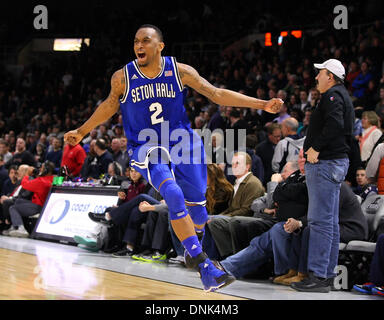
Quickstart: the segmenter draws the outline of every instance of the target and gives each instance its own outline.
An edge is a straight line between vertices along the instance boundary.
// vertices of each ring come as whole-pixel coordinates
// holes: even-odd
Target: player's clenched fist
[[[280,111],[282,104],[283,106],[284,101],[279,98],[272,98],[266,103],[265,108],[264,110],[270,113],[277,113]]]
[[[83,135],[78,132],[78,130],[74,130],[67,132],[64,136],[64,141],[68,143],[73,146],[77,145],[83,138]]]

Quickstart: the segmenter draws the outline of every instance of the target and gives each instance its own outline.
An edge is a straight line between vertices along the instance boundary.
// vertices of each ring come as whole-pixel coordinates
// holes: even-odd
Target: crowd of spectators
[[[277,97],[285,101],[280,113],[276,115],[253,109],[217,106],[194,90],[188,89],[185,104],[192,128],[201,130],[232,129],[236,134],[245,129],[247,153],[236,153],[232,159],[218,160],[219,148],[226,148],[224,137],[214,133],[211,141],[204,141],[213,147],[213,163],[225,174],[219,179],[226,179],[233,186],[232,197],[225,196],[225,201],[208,192],[207,207],[211,218],[207,230],[206,248],[213,248],[210,253],[223,259],[245,248],[262,242],[264,238],[251,239],[264,236],[266,245],[270,247],[273,231],[266,233],[271,227],[283,228],[281,221],[290,221],[287,228],[293,232],[305,227],[304,211],[293,217],[282,212],[294,213],[297,196],[287,193],[286,184],[304,184],[298,164],[311,113],[321,97],[316,87],[313,63],[335,58],[341,60],[347,72],[345,84],[353,100],[356,116],[354,145],[351,149],[350,168],[345,185],[365,200],[369,193],[384,193],[383,131],[384,127],[384,77],[383,72],[384,46],[384,24],[377,21],[359,33],[351,35],[352,39],[331,33],[308,37],[305,44],[293,55],[283,46],[263,47],[256,41],[248,49],[224,54],[211,60],[208,56],[196,57],[186,56],[183,62],[190,63],[215,86],[227,88],[266,100]],[[27,176],[33,175],[33,169],[40,168],[39,178],[49,176],[43,180],[52,182],[52,175],[59,174],[64,167],[69,178],[80,177],[85,181],[103,179],[113,184],[120,184],[124,179],[130,179],[132,187],[119,196],[121,203],[141,196],[129,205],[130,215],[121,215],[122,203],[103,217],[89,216],[108,225],[110,220],[125,225],[126,233],[122,240],[123,246],[116,246],[115,256],[133,255],[139,243],[137,231],[149,215],[139,214],[146,212],[162,212],[167,209],[156,196],[142,196],[150,193],[140,178],[133,178],[126,149],[127,143],[122,127],[122,120],[119,112],[108,121],[96,128],[76,147],[64,144],[63,137],[65,132],[76,128],[86,120],[109,93],[110,74],[127,62],[119,60],[118,44],[101,39],[79,53],[60,58],[52,58],[49,64],[32,64],[25,67],[18,81],[2,66],[0,75],[4,80],[0,89],[0,188],[3,213],[0,219],[6,235],[29,236],[25,229],[15,233],[22,222],[14,203],[5,209],[3,203],[13,197],[19,185],[33,193],[28,199],[36,199],[38,192],[19,170],[24,165],[28,165]],[[163,255],[170,245],[168,238],[162,236],[162,247],[157,249],[150,240],[146,242],[151,254],[158,249]],[[282,274],[290,268],[289,274],[296,276],[300,268],[285,261],[284,268],[275,273]],[[34,214],[41,208],[48,193],[45,189],[41,198],[35,201]],[[357,240],[367,240],[366,228],[362,226]],[[241,239],[236,238],[236,230],[248,230]],[[243,160],[245,171],[237,171],[236,164]],[[171,235],[175,252],[179,255],[177,240]],[[230,258],[224,265],[230,269],[235,258]],[[257,229],[249,227],[254,221],[258,221]],[[258,200],[266,205],[261,209],[257,206]],[[271,255],[268,250],[260,261]],[[299,201],[305,209],[305,198]],[[161,228],[167,230],[163,223]]]

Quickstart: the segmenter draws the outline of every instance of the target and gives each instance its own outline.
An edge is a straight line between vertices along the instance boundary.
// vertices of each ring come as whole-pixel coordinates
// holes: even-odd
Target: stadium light
[[[83,41],[88,47],[90,44],[90,39],[88,38],[83,39],[81,38],[66,38],[68,39],[61,38],[58,38],[54,39],[54,45],[53,50],[56,51],[79,51],[81,50],[81,46]]]

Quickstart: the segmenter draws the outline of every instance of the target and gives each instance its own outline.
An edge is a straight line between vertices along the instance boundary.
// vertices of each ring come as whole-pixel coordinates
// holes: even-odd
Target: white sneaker
[[[185,265],[185,263],[184,256],[180,255],[179,256],[172,258],[169,259],[170,264],[171,263],[175,263]]]
[[[14,237],[26,238],[29,237],[29,233],[25,230],[24,226],[19,226],[17,230],[14,230],[9,232],[9,236]]]
[[[2,231],[2,235],[7,236],[9,236],[9,234],[12,230],[13,231],[18,229],[14,229],[16,228],[12,225],[9,229],[5,230]]]

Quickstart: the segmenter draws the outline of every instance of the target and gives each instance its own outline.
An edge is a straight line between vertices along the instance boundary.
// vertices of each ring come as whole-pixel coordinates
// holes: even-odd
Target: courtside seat
[[[354,241],[350,241],[346,246],[345,250],[348,251],[356,251],[360,252],[373,253],[375,252],[376,244],[375,242],[352,240]]]
[[[384,195],[381,195],[373,194],[369,196],[368,196],[361,206],[363,213],[367,220],[368,225],[368,229],[369,235],[373,234],[377,228],[381,219],[381,217],[384,217]]]
[[[375,194],[368,197],[363,203],[361,207],[364,214],[367,220],[369,233],[369,239],[374,234],[380,224],[384,222],[384,195],[379,195]],[[341,249],[341,243],[338,250],[359,252],[366,253],[374,253],[376,246],[376,242],[363,241],[353,240],[348,243],[344,249]]]
[[[378,228],[380,224],[384,223],[384,206],[382,206],[376,213],[374,216],[372,223],[372,227],[373,231],[377,231]]]

